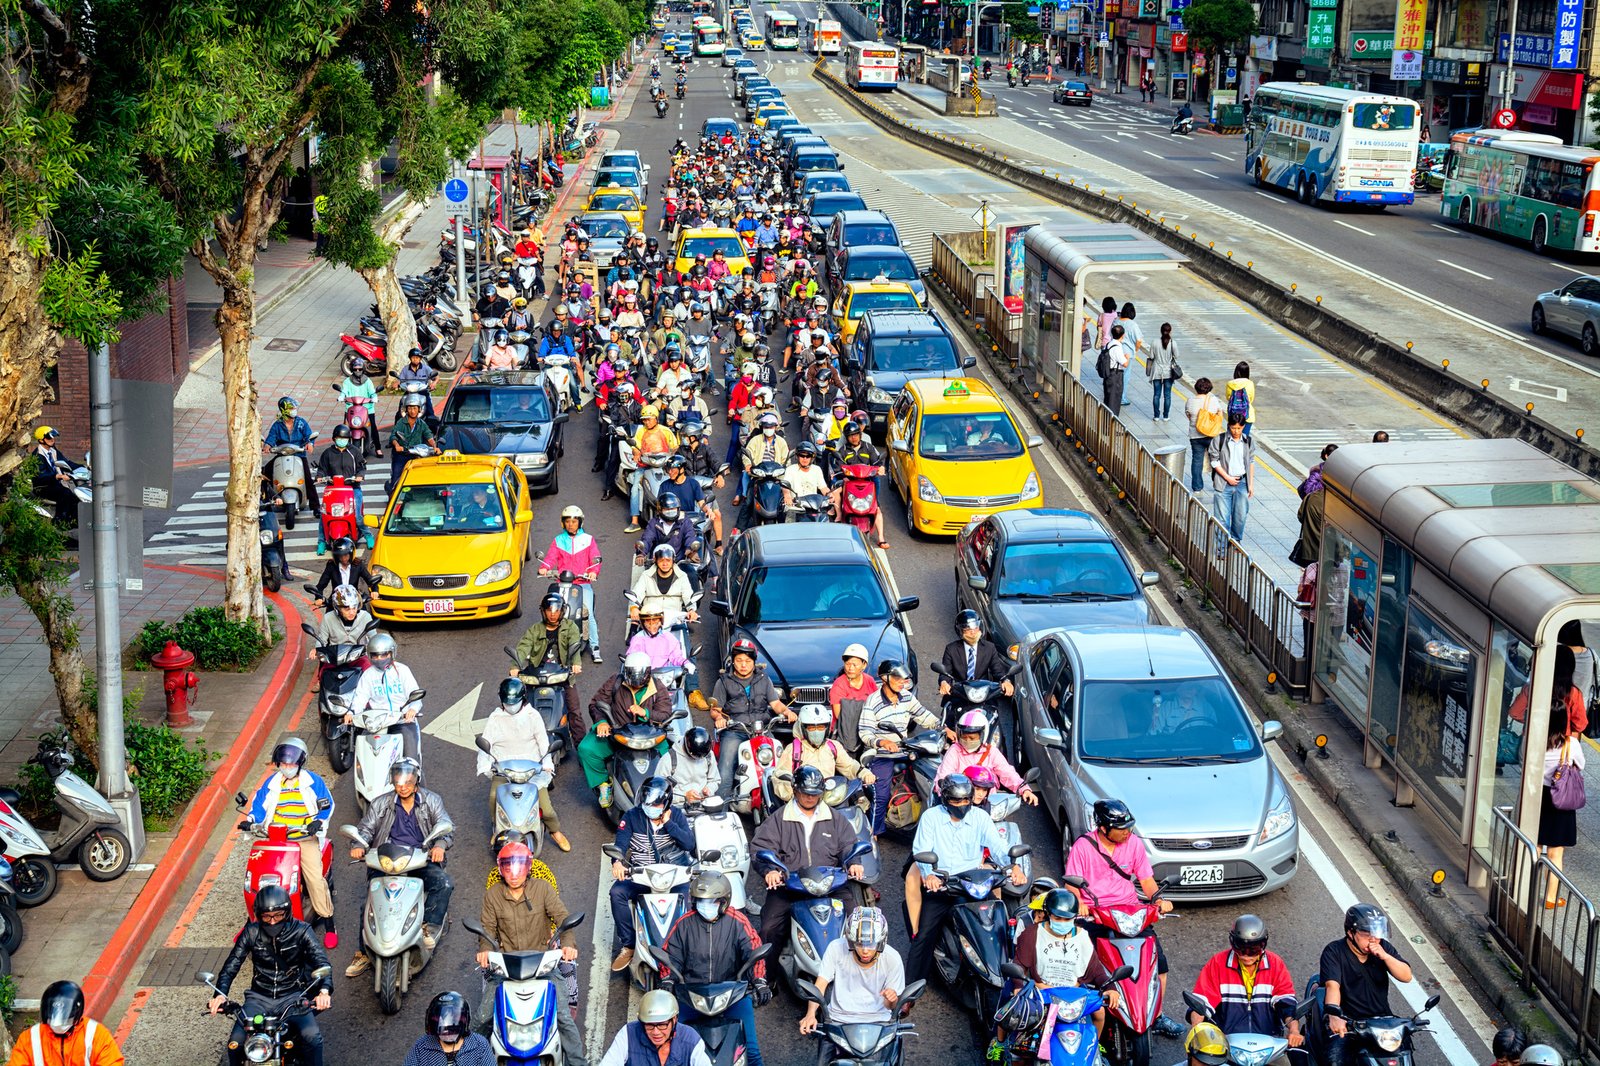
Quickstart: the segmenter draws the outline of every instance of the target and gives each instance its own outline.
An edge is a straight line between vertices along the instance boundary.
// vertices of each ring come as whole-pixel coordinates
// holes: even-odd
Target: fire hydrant
[[[195,663],[195,655],[179,647],[175,641],[168,640],[161,652],[151,658],[152,665],[165,673],[163,686],[166,704],[166,725],[173,728],[187,727],[193,724],[188,708],[190,690],[197,689],[198,675],[187,668]]]

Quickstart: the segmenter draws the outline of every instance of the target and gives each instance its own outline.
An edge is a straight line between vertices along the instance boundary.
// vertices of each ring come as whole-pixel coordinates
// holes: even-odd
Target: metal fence
[[[992,269],[973,268],[941,235],[934,234],[932,240],[931,270],[955,295],[960,305],[970,313],[979,313],[984,296],[994,287],[995,275]]]
[[[1003,301],[995,289],[991,287],[986,292],[980,306],[981,318],[985,329],[992,339],[997,351],[1009,361],[1014,362],[1019,358],[1022,316],[1007,309]]]

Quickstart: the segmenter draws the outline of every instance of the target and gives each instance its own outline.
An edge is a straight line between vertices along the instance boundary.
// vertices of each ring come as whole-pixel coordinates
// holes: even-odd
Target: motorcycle
[[[664,98],[658,97],[653,104],[657,118],[665,118],[669,110],[670,106]],[[683,96],[680,90],[679,97]]]
[[[263,503],[258,512],[258,535],[260,543],[260,562],[263,587],[271,592],[278,592],[289,575],[277,505]]]
[[[321,494],[322,508],[322,544],[332,544],[340,538],[348,538],[354,543],[359,543],[365,536],[357,506],[355,488],[363,479],[359,476],[348,479],[341,475],[317,479],[318,486],[324,488]]]
[[[341,719],[335,728],[335,742],[344,743],[344,738],[353,736],[353,761],[357,804],[363,815],[373,800],[393,790],[390,774],[390,767],[403,756],[404,740],[398,731],[405,710],[420,703],[427,691],[419,689],[409,693],[405,707],[392,711],[369,707],[353,715],[354,721],[346,724],[341,718],[350,710],[347,698],[330,696],[329,700]]]
[[[351,447],[357,455],[364,455],[369,449],[369,435],[376,432],[366,401],[359,397],[351,396],[342,398],[345,408],[343,423],[349,428],[351,435]],[[338,394],[342,391],[339,384],[329,386]]]
[[[518,660],[513,649],[505,647],[506,654],[517,664],[519,678],[525,685],[525,702],[539,714],[548,738],[550,756],[557,764],[564,759],[573,747],[566,715],[565,691],[571,682],[571,672],[569,667],[554,663],[536,664]]]
[[[1413,1033],[1430,1032],[1428,1019],[1421,1017],[1440,1003],[1441,997],[1434,994],[1426,1000],[1422,1010],[1412,1016],[1386,1016],[1347,1020],[1345,1063],[1349,1066],[1414,1066]],[[1328,1066],[1328,1040],[1324,1014],[1324,993],[1321,976],[1316,974],[1307,983],[1301,1000],[1308,1009],[1308,1024],[1303,1026],[1313,1059],[1320,1066]]]
[[[873,887],[881,876],[881,859],[876,838],[872,834],[871,816],[873,795],[859,779],[835,775],[826,780],[822,802],[843,815],[853,828],[858,843],[865,843],[869,849],[858,856],[857,860],[863,868],[863,875],[856,881],[861,893],[861,905],[874,905],[878,894]]]
[[[282,500],[282,520],[285,530],[293,530],[298,512],[302,509],[311,510],[308,502],[305,467],[301,455],[308,454],[318,435],[313,431],[310,441],[304,446],[289,444],[282,444],[272,448],[270,453],[274,456],[270,468],[270,475],[276,496]]]
[[[914,833],[922,813],[935,804],[932,799],[935,774],[948,742],[942,729],[928,729],[900,739],[898,750],[892,752],[879,750],[870,754],[872,758],[890,761],[895,764],[885,819],[887,829],[903,835]],[[899,733],[892,725],[884,724],[889,733]]]
[[[876,467],[859,464],[848,464],[841,467],[842,481],[841,487],[840,520],[854,526],[865,536],[871,535],[878,509]]]
[[[796,497],[790,510],[792,513],[791,522],[825,524],[833,521],[833,507],[828,497],[822,494],[809,494],[804,496]]]
[[[1150,1066],[1150,1029],[1162,1010],[1161,984],[1158,978],[1155,938],[1142,935],[1160,919],[1159,888],[1155,897],[1133,908],[1108,908],[1091,901],[1089,918],[1094,924],[1112,931],[1111,936],[1094,938],[1094,956],[1085,977],[1092,982],[1107,982],[1110,974],[1126,966],[1133,966],[1132,974],[1116,982],[1121,997],[1117,1009],[1108,1011],[1102,1039],[1108,1060],[1114,1066]],[[1063,882],[1084,892],[1088,883],[1079,877],[1064,877]]]
[[[784,719],[775,717],[751,726],[741,719],[730,719],[727,728],[742,735],[736,760],[733,809],[751,816],[753,825],[759,826],[777,805],[767,780],[778,756],[778,742],[773,735],[774,728],[787,724]]]
[[[956,723],[966,711],[979,710],[985,713],[990,721],[990,732],[982,739],[986,743],[1000,744],[1014,761],[1016,741],[1014,735],[1009,743],[1005,743],[1001,726],[1004,716],[1001,712],[1005,698],[1002,689],[1003,681],[1016,675],[1023,668],[1021,663],[1010,663],[1000,681],[986,679],[969,681],[952,676],[941,661],[933,661],[928,666],[943,681],[950,683],[951,691],[942,698],[942,713],[946,722]]]
[[[1048,1061],[1054,1066],[1096,1066],[1099,1055],[1098,1035],[1093,1024],[1093,1015],[1104,1006],[1103,991],[1132,972],[1132,967],[1122,967],[1100,985],[1063,985],[1038,988],[1023,968],[1013,961],[1001,964],[1002,975],[1023,984],[1018,996],[1036,990],[1047,1006],[1047,1014],[1038,1027],[1026,1032],[1019,1031],[1008,1034],[1001,1060],[1009,1066],[1031,1066],[1040,1061]]]
[[[1292,1060],[1297,1063],[1302,1061],[1300,1057],[1291,1055],[1287,1037],[1250,1033],[1227,1034],[1231,1061],[1238,1063],[1248,1063],[1252,1066],[1289,1066]],[[1206,1021],[1215,1023],[1215,1012],[1206,1000],[1189,990],[1184,990],[1182,994],[1186,1007]],[[1316,1007],[1318,997],[1309,996],[1299,1002],[1294,1017],[1301,1022],[1304,1033],[1304,1020]],[[1314,977],[1308,986],[1308,991],[1318,983]],[[1388,1062],[1388,1055],[1383,1055],[1380,1061]],[[1434,1004],[1430,1003],[1423,1010],[1430,1009]]]
[[[772,944],[762,944],[755,949],[751,957],[729,981],[710,983],[688,982],[669,965],[668,972],[676,983],[675,994],[681,1005],[693,1011],[699,1017],[689,1026],[700,1036],[705,1053],[712,1066],[742,1066],[746,1061],[747,1051],[743,1023],[738,1019],[728,1017],[728,1011],[751,992],[750,975],[756,964],[770,955]]]
[[[1000,837],[1008,847],[1022,843],[1020,827],[1010,820],[1023,804],[1020,794],[995,789],[990,795],[988,802],[991,818]],[[1041,774],[1036,766],[1023,775],[1024,783],[1031,787]],[[1031,880],[1031,856],[1024,856],[1017,861],[1022,866],[1025,876]]]
[[[686,92],[686,85],[682,82],[677,82],[675,85],[675,95],[677,99],[684,99]]]
[[[1192,134],[1195,126],[1195,121],[1192,116],[1181,117],[1176,118],[1172,124],[1169,134],[1174,135],[1186,136]]]
[[[540,790],[549,786],[554,777],[542,761],[526,759],[494,760],[489,740],[481,735],[476,738],[476,747],[493,758],[491,775],[505,780],[496,788],[492,824],[491,840],[496,839],[502,831],[513,830],[520,833],[535,857],[541,854],[546,832],[538,803]]]
[[[672,452],[650,452],[636,455],[635,464],[641,471],[642,483],[640,517],[642,523],[649,522],[657,509],[659,496],[666,481],[666,466],[672,456]]]
[[[754,857],[765,865],[776,869],[784,879],[781,889],[797,897],[789,915],[789,934],[778,960],[778,966],[790,988],[797,989],[800,979],[815,982],[820,972],[822,957],[829,945],[843,935],[844,905],[840,900],[827,898],[847,883],[846,869],[870,852],[870,845],[859,842],[844,855],[841,867],[813,866],[791,870],[781,862],[775,852],[762,849]]]
[[[696,852],[704,866],[714,867],[727,875],[732,891],[730,906],[741,911],[745,908],[747,896],[745,884],[750,865],[748,840],[742,824],[725,799],[718,796],[709,796],[686,806],[685,811],[695,838]]]
[[[812,981],[801,979],[795,986],[796,995],[804,1001],[818,1004],[821,1009],[817,1033],[819,1041],[818,1062],[856,1063],[860,1066],[899,1066],[904,1060],[903,1037],[914,1033],[914,1025],[901,1020],[926,990],[926,981],[921,980],[910,983],[899,997],[893,1018],[887,1022],[837,1023],[829,1021],[824,994]]]
[[[937,854],[928,851],[915,854],[913,860],[929,865],[945,884],[942,890],[963,897],[955,904],[934,948],[934,968],[957,1000],[976,1013],[984,1026],[990,1023],[999,1009],[1005,980],[1000,968],[1009,958],[1012,948],[1008,907],[1003,899],[993,898],[997,886],[1017,896],[1027,888],[1012,886],[1008,875],[1022,857],[1032,853],[1028,844],[1013,845],[1008,854],[1012,862],[1000,868],[983,867],[955,873],[939,870]]]
[[[419,877],[407,876],[428,866],[428,854],[434,842],[454,832],[453,824],[447,821],[437,824],[418,848],[387,842],[373,848],[354,825],[342,825],[339,832],[365,851],[364,864],[384,875],[369,879],[363,917],[363,949],[372,959],[374,990],[384,1015],[396,1015],[413,978],[425,967],[436,949],[427,948],[422,937],[425,882]],[[440,934],[448,925],[448,919],[441,924]]]
[[[303,922],[312,911],[301,880],[301,841],[320,837],[324,824],[322,820],[330,805],[325,801],[319,801],[317,817],[302,829],[292,830],[282,825],[254,823],[247,816],[236,826],[240,831],[250,833],[253,838],[248,855],[243,889],[246,921],[253,917],[255,897],[262,888],[271,885],[281,886],[290,897],[292,917]],[[322,872],[331,893],[333,888],[332,871],[332,843],[324,840],[321,845]],[[242,791],[236,794],[236,809],[248,813],[249,797]]]
[[[24,931],[13,883],[14,873],[10,862],[0,857],[0,975],[9,975],[11,971],[11,957],[19,950],[24,938]]]
[[[689,883],[692,872],[691,866],[671,863],[654,863],[628,868],[625,873],[627,879],[646,888],[647,892],[634,898],[631,904],[636,932],[635,954],[630,966],[633,980],[643,992],[658,988],[660,971],[665,958],[661,947],[673,926],[687,911],[687,893],[674,890]],[[627,865],[626,857],[614,843],[602,844],[602,852],[615,861]]]
[[[359,641],[353,643],[326,645],[318,644],[315,653],[319,663],[318,706],[321,733],[327,743],[330,763],[335,773],[342,774],[349,771],[353,761],[354,743],[352,733],[341,728],[343,713],[366,666],[365,645]],[[316,641],[318,631],[308,623],[302,623],[302,628]],[[363,639],[377,624],[373,620],[360,635]]]
[[[16,902],[23,907],[39,906],[51,897],[58,887],[58,863],[76,862],[90,881],[108,882],[125,874],[133,853],[116,811],[99,793],[72,771],[73,755],[47,734],[29,763],[41,766],[52,780],[53,802],[60,812],[60,824],[57,830],[41,835],[16,808],[22,797],[13,789],[0,789],[0,837],[5,857],[12,865]]]
[[[786,515],[783,480],[787,469],[776,461],[768,460],[756,464],[751,468],[748,491],[751,499],[752,527],[784,523]]]
[[[636,797],[645,780],[656,775],[665,755],[656,751],[667,741],[668,733],[666,727],[648,721],[631,723],[611,731],[612,752],[608,760],[611,788],[608,795],[602,787],[600,799],[602,808],[610,806],[618,822],[636,803]]]
[[[278,1066],[303,1060],[294,1049],[288,1018],[292,1013],[310,1008],[311,1004],[307,997],[311,990],[328,979],[333,971],[329,965],[312,970],[310,983],[301,992],[282,1001],[283,1009],[275,1014],[258,1013],[241,1019],[245,1037],[240,1046],[246,1062],[267,1066]],[[195,973],[196,980],[218,995],[223,995],[217,987],[215,973],[202,970]],[[241,1014],[244,1003],[229,1001],[222,1007],[221,1014],[229,1018]]]
[[[490,1039],[497,1062],[513,1066],[564,1066],[565,1060],[556,1021],[559,1011],[567,1009],[564,979],[559,982],[550,975],[562,973],[563,961],[559,942],[560,934],[581,924],[587,916],[582,912],[569,916],[552,935],[547,950],[506,951],[472,919],[462,919],[465,931],[475,934],[490,945],[487,970],[503,978],[496,991]]]
[[[531,300],[537,295],[541,287],[540,282],[541,263],[536,257],[518,257],[513,272],[514,283],[523,297]]]

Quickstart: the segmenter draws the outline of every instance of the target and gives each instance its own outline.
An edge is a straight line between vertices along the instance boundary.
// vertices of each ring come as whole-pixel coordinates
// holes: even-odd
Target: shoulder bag
[[[1554,773],[1550,787],[1552,806],[1559,810],[1568,811],[1578,811],[1586,806],[1586,794],[1582,770],[1567,758],[1568,746],[1574,742],[1569,738],[1564,744],[1561,759]]]

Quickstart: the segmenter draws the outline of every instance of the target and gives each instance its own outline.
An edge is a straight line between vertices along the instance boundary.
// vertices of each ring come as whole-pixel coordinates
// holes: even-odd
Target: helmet
[[[758,426],[763,429],[768,428],[777,428],[780,423],[778,416],[772,412],[765,412],[758,418]]]
[[[971,779],[962,774],[947,776],[941,783],[939,788],[940,802],[946,804],[958,800],[967,800],[970,804],[974,791],[974,786]]]
[[[827,706],[819,704],[808,704],[801,707],[798,712],[798,724],[803,727],[810,725],[832,725],[832,712]],[[750,654],[754,654],[753,647]]]
[[[1125,802],[1116,799],[1096,800],[1093,806],[1093,818],[1096,828],[1105,830],[1118,829],[1132,829],[1135,824],[1135,819]]]
[[[688,461],[687,457],[681,454],[675,454],[668,462],[667,467],[669,472],[680,471],[687,471],[688,465]],[[683,428],[686,432],[688,428],[686,424]],[[675,503],[677,503],[675,493],[673,497]],[[664,496],[662,506],[665,507]]]
[[[1389,933],[1388,919],[1380,908],[1371,903],[1356,903],[1346,911],[1344,921],[1344,931],[1347,936],[1354,932],[1363,932],[1385,939]]]
[[[672,798],[672,784],[667,778],[659,776],[652,776],[644,781],[640,787],[637,800],[639,807],[657,806],[667,806],[671,804]]]
[[[498,689],[498,698],[500,707],[519,708],[525,701],[526,696],[524,683],[520,679],[512,677],[503,679],[500,683]]]
[[[866,648],[861,643],[852,643],[846,647],[842,653],[842,659],[858,658],[864,662],[869,661],[869,655]]]
[[[426,1032],[442,1042],[454,1043],[463,1039],[471,1030],[471,1014],[468,1002],[459,992],[447,991],[435,996],[429,1005],[426,1017]]]
[[[1268,943],[1268,930],[1265,921],[1254,914],[1243,914],[1236,919],[1230,932],[1229,941],[1233,951],[1243,953],[1255,947],[1264,952]]]
[[[297,400],[291,396],[282,396],[278,402],[278,408],[281,414],[293,415],[298,409],[299,404]]]
[[[676,997],[671,993],[661,989],[654,989],[641,997],[637,1017],[640,1024],[658,1024],[675,1020],[679,1010]]]
[[[709,730],[703,727],[695,726],[687,730],[683,738],[683,749],[690,757],[698,759],[703,758],[710,754],[712,749],[712,739]]]
[[[662,597],[649,597],[642,602],[639,608],[639,616],[641,620],[651,618],[662,618],[666,614]]]
[[[1524,1048],[1520,1057],[1520,1063],[1524,1066],[1563,1066],[1564,1060],[1561,1054],[1554,1048],[1546,1044],[1533,1044]]]
[[[842,394],[835,397],[831,405],[832,410],[843,409],[848,411],[849,404],[847,399]]]
[[[1068,889],[1057,888],[1048,892],[1044,897],[1041,909],[1047,917],[1060,919],[1071,919],[1077,916],[1079,909],[1079,898]]]
[[[47,425],[41,425],[35,430],[33,435],[36,442],[41,442],[48,437],[53,437],[58,435],[56,430],[52,427]]]
[[[958,634],[968,629],[982,630],[981,620],[976,611],[968,609],[958,613],[954,622],[954,629]]]
[[[569,314],[569,309],[566,303],[557,303],[552,312],[553,316],[558,319]]]
[[[641,419],[648,418],[659,418],[660,412],[658,406],[651,404],[643,407],[640,415]]]
[[[726,912],[731,900],[732,890],[728,877],[722,872],[715,870],[701,870],[692,877],[689,887],[689,896],[691,900],[715,900],[719,902],[718,916]]]
[[[553,609],[558,612],[558,617],[565,611],[566,603],[558,593],[548,592],[541,598],[540,605],[541,612]]]
[[[651,662],[647,652],[629,652],[625,657],[620,676],[624,684],[634,688],[640,688],[649,680],[651,673]]]
[[[754,642],[748,638],[739,638],[731,644],[729,655],[730,662],[734,658],[740,655],[748,655],[754,662],[758,657],[758,650]]]
[[[373,632],[367,641],[365,649],[367,657],[374,665],[379,665],[378,661],[379,657],[384,657],[384,667],[393,660],[396,653],[396,643],[391,635],[384,631],[379,630]]]
[[[564,330],[565,322],[560,319],[554,319],[549,323],[547,328],[552,332],[556,333],[560,333]]]
[[[414,393],[408,393],[403,399],[402,404],[403,408],[421,410],[424,406],[424,401],[421,395]]]
[[[659,499],[659,508],[663,517],[671,521],[675,521],[681,513],[680,501],[676,493],[664,492]]]
[[[963,771],[964,775],[972,781],[974,788],[981,788],[992,791],[997,787],[998,782],[993,772],[988,768],[981,765],[973,765],[968,767]]]
[[[271,760],[274,765],[293,765],[303,767],[308,757],[307,747],[303,741],[296,737],[291,737],[276,746],[273,750]]]
[[[355,546],[353,540],[348,537],[339,537],[331,544],[331,551],[336,559],[342,556],[348,556],[353,555]]]
[[[354,586],[343,584],[334,588],[331,595],[332,603],[336,609],[353,608],[360,608],[360,596],[358,591]]]
[[[1008,1001],[1001,1006],[995,1017],[996,1024],[1011,1033],[1026,1034],[1036,1031],[1043,1023],[1045,1012],[1043,997],[1036,985],[1027,981]]]
[[[259,890],[255,897],[253,912],[258,921],[262,920],[269,914],[280,911],[287,919],[291,910],[291,901],[287,892],[281,885],[267,884]]]
[[[41,996],[39,1007],[41,1020],[57,1035],[63,1037],[70,1033],[82,1018],[85,1011],[85,999],[80,986],[71,980],[59,980],[50,984]],[[279,894],[284,894],[280,887]]]
[[[497,344],[503,344],[507,343],[509,339],[509,335],[507,331],[503,329],[498,329],[494,335],[494,342]]]
[[[414,783],[420,783],[421,768],[417,761],[409,757],[402,757],[391,764],[389,775],[392,783],[398,785],[403,777],[409,776]]]
[[[852,435],[858,435],[863,431],[860,423],[853,419],[846,422],[842,428],[842,435],[847,438]]]
[[[957,733],[969,733],[986,734],[990,726],[990,720],[984,712],[977,710],[969,710],[961,715],[957,724]]]
[[[804,765],[795,773],[794,792],[799,795],[822,796],[825,780],[821,770],[816,766]]]
[[[1218,1026],[1209,1022],[1200,1022],[1193,1026],[1185,1037],[1184,1048],[1187,1055],[1192,1059],[1208,1066],[1226,1066],[1229,1054],[1229,1046],[1226,1037]]]
[[[503,878],[510,872],[515,872],[519,866],[524,874],[531,868],[532,854],[525,842],[519,841],[507,842],[496,854],[496,865]]]
[[[811,440],[804,440],[796,447],[796,454],[797,458],[803,456],[815,459],[819,451]]]
[[[676,550],[669,544],[657,544],[652,551],[652,560],[664,558],[670,560],[674,560],[676,556]]]
[[[896,659],[889,659],[881,662],[878,667],[878,677],[886,679],[890,677],[905,680],[911,680],[911,671],[905,663]]]
[[[882,910],[874,906],[863,906],[855,909],[846,920],[844,934],[851,946],[873,949],[880,949],[887,941],[887,922]]]
[[[344,424],[340,424],[333,429],[332,437],[335,441],[342,440],[348,441],[352,439],[352,435],[349,426]]]

